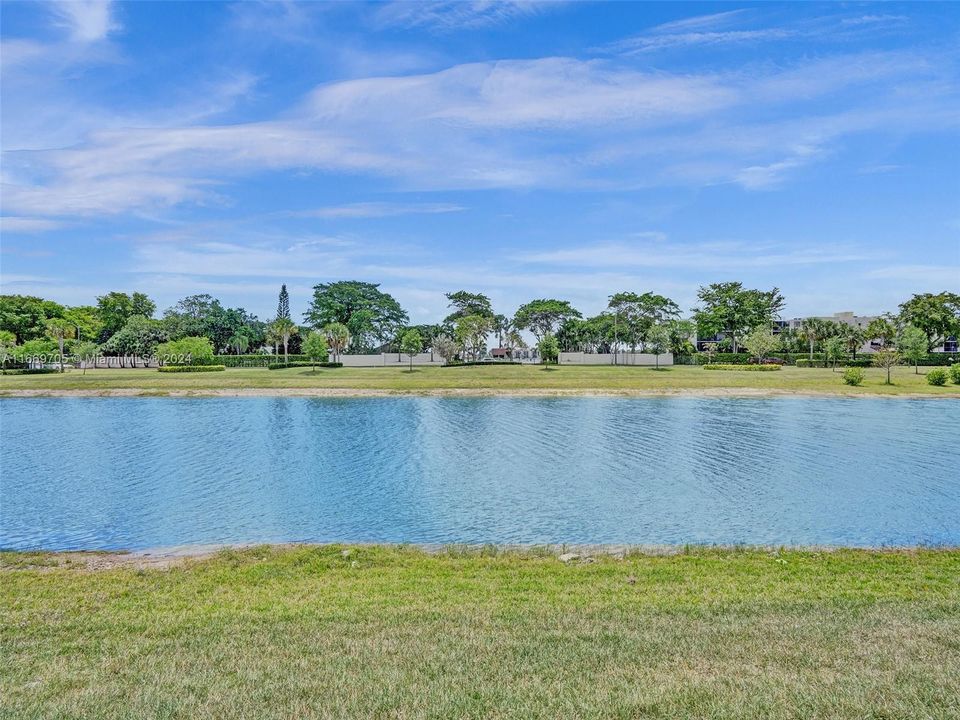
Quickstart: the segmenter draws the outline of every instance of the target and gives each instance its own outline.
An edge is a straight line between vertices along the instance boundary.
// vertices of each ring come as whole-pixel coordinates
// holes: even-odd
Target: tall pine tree
[[[289,295],[285,284],[283,284],[279,296],[277,315],[277,319],[291,319],[289,303]]]

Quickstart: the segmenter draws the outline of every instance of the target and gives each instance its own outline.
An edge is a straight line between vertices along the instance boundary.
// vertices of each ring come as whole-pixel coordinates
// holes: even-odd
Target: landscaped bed
[[[697,550],[666,556],[630,555],[623,559],[585,553],[564,563],[553,553],[480,551],[427,554],[414,549],[328,546],[231,550],[206,560],[91,554],[5,554],[0,579],[2,674],[0,678],[0,716],[12,718],[54,717],[409,718],[815,718],[956,718],[960,709],[960,554],[955,550],[801,552]]]

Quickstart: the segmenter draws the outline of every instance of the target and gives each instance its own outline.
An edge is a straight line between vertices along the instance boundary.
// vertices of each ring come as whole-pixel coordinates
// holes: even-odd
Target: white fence
[[[658,364],[658,356],[650,353],[604,353],[560,352],[559,357],[559,365],[614,365],[639,366],[654,366]],[[659,366],[665,366],[674,365],[673,353],[659,354]]]
[[[395,353],[385,353],[373,355],[354,355],[344,354],[339,357],[339,361],[343,363],[344,367],[393,367],[409,365],[411,360],[408,355]],[[422,353],[413,356],[413,366],[439,366],[443,364],[442,360],[438,354]]]

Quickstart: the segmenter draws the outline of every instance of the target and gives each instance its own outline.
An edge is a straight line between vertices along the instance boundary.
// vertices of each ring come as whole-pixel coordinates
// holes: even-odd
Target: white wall
[[[410,357],[404,354],[386,353],[385,354],[363,355],[354,355],[344,354],[339,357],[339,361],[346,367],[398,367],[410,364]],[[414,356],[413,361],[414,366],[433,365],[439,366],[443,364],[439,355],[435,354],[431,363],[431,353],[421,353]],[[333,355],[329,358],[333,361]]]
[[[657,365],[657,356],[649,353],[629,353],[623,352],[615,354],[608,354],[573,352],[560,352],[559,357],[559,365],[611,365],[615,364],[622,365],[653,366]],[[659,365],[666,366],[674,364],[672,352],[659,355]]]

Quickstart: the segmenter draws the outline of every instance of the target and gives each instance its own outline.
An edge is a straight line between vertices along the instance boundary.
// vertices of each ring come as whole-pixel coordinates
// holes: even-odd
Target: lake
[[[574,398],[570,399],[405,397],[372,399],[253,398],[219,399],[129,398],[0,399],[0,547],[18,549],[138,549],[189,544],[307,541],[444,543],[817,544],[859,546],[960,544],[959,402],[898,399]]]

